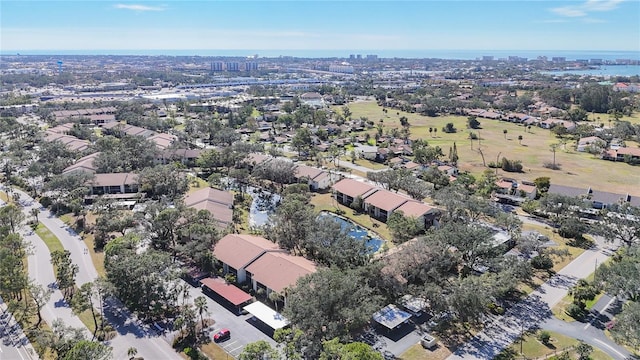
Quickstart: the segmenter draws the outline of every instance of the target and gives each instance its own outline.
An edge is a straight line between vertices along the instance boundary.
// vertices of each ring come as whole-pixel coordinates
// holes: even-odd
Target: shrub
[[[474,140],[478,140],[478,135],[475,133],[474,132],[470,132],[469,135],[469,139]]]
[[[39,201],[42,206],[46,208],[50,207],[52,203],[52,201],[49,197],[45,196],[44,196],[40,198],[40,201]]]
[[[547,331],[542,330],[539,334],[538,333],[537,339],[545,345],[548,345],[550,341],[551,337],[550,333]]]
[[[539,269],[546,270],[550,269],[553,267],[553,263],[552,259],[548,256],[544,255],[538,255],[531,260],[531,264],[535,269]]]
[[[544,162],[543,167],[554,170],[560,170],[561,168],[561,164],[557,163],[548,162]]]
[[[583,307],[585,305],[580,305],[573,303],[567,307],[565,312],[570,316],[575,319],[578,320],[582,319],[585,314],[585,311]]]
[[[443,132],[448,133],[456,133],[457,131],[457,129],[455,128],[453,123],[447,123],[442,129]]]
[[[509,160],[506,158],[502,158],[501,165],[502,170],[509,172],[522,172],[523,167],[521,161],[519,160]]]

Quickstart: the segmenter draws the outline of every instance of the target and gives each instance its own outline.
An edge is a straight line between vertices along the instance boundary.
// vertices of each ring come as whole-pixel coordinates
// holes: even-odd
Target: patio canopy
[[[270,327],[275,330],[286,327],[289,323],[289,320],[277,312],[260,302],[255,302],[244,307],[244,309],[250,313],[258,319]]]
[[[389,329],[393,329],[397,327],[406,321],[411,317],[411,314],[401,310],[395,305],[389,304],[373,315],[374,322],[375,321]]]

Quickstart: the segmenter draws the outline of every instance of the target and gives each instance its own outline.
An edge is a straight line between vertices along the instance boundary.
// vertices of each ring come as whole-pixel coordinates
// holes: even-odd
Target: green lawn
[[[48,248],[50,252],[58,251],[64,251],[64,248],[60,241],[43,223],[39,222],[37,226],[35,231],[38,236],[44,241]]]
[[[505,157],[511,160],[522,160],[525,173],[507,173],[501,170],[498,175],[513,177],[517,179],[531,180],[543,176],[548,176],[554,184],[573,186],[579,181],[580,186],[620,193],[629,192],[640,196],[640,188],[636,186],[640,181],[640,171],[635,167],[623,163],[603,161],[590,154],[576,152],[571,141],[556,151],[556,163],[561,164],[561,170],[551,170],[543,167],[544,162],[552,162],[553,154],[550,150],[550,145],[560,142],[550,131],[536,127],[529,130],[520,125],[496,120],[480,119],[482,129],[470,130],[466,128],[467,117],[461,116],[452,116],[430,117],[389,109],[387,114],[383,114],[382,107],[373,102],[357,102],[349,104],[353,119],[364,115],[376,124],[382,118],[384,129],[400,128],[399,117],[406,116],[410,124],[411,138],[422,138],[433,146],[440,146],[446,155],[455,142],[458,152],[460,169],[478,175],[486,169],[483,165],[482,154],[486,163],[495,162],[497,157]],[[457,133],[449,134],[442,132],[442,127],[451,121],[457,129]],[[482,156],[478,150],[478,141],[471,142],[468,137],[470,131],[480,135]],[[429,133],[429,128],[438,128],[437,133]],[[518,138],[519,134],[524,137],[520,145]],[[373,135],[377,131],[373,129],[368,131]],[[630,118],[640,120],[639,115]],[[506,138],[502,130],[507,130]],[[633,142],[627,146],[637,146]]]
[[[356,159],[354,164],[361,166],[374,170],[388,169],[388,166],[387,166],[383,164],[365,159]],[[345,160],[346,161],[350,161],[350,158]]]
[[[515,342],[508,348],[495,358],[500,360],[513,359],[520,358],[521,350],[524,357],[529,359],[534,358],[539,358],[561,353],[566,349],[578,344],[578,340],[555,332],[549,331],[551,336],[550,345],[543,345],[537,338],[538,332],[530,334],[526,334],[521,344],[519,340]],[[608,355],[601,351],[595,348],[590,357],[593,360],[599,360],[612,359]],[[576,358],[574,351],[571,351],[573,358]]]

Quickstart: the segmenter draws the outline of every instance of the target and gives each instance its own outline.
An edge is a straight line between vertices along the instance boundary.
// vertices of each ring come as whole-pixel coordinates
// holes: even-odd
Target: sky
[[[110,49],[125,50],[184,49],[233,50],[237,49],[348,50],[487,50],[607,50],[640,51],[640,0],[582,0],[562,1],[540,0],[425,0],[403,1],[350,0],[230,1],[215,0],[185,1],[172,0],[162,1],[58,1],[2,0],[0,4],[0,47],[1,51],[58,50],[91,50]]]

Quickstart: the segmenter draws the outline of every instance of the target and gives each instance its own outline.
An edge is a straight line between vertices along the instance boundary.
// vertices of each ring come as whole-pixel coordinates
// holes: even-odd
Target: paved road
[[[567,293],[568,289],[576,283],[578,279],[588,276],[594,269],[596,265],[604,262],[612,253],[604,244],[602,239],[598,238],[597,245],[592,249],[587,250],[527,297],[507,311],[505,315],[499,317],[493,322],[485,326],[484,330],[477,335],[448,358],[449,360],[458,359],[492,359],[505,348],[509,346],[524,331],[541,326],[546,320],[552,317],[550,309],[562,299]]]
[[[117,305],[117,301],[111,301],[105,308],[105,315],[114,327],[118,335],[110,341],[114,359],[127,358],[126,353],[129,347],[135,347],[138,351],[138,356],[150,359],[181,359],[168,342],[162,338],[155,332],[148,329],[143,325],[123,307]],[[78,286],[96,279],[98,275],[89,254],[85,252],[86,247],[81,238],[71,229],[59,219],[43,208],[27,194],[19,190],[15,190],[20,196],[20,203],[27,218],[32,218],[30,212],[33,207],[40,210],[39,219],[52,233],[56,235],[66,250],[70,250],[72,262],[80,266],[76,281]],[[43,241],[35,234],[28,230],[24,234],[26,239],[34,245],[35,250],[29,258],[29,269],[30,277],[35,278],[37,282],[46,286],[54,287],[55,279],[50,261],[50,253]],[[84,325],[72,312],[62,299],[60,291],[55,290],[50,301],[43,310],[43,318],[50,324],[57,317],[62,318],[67,325],[87,329]]]
[[[0,360],[31,360],[40,359],[26,336],[20,326],[14,318],[12,314],[7,311],[7,306],[0,297]]]

